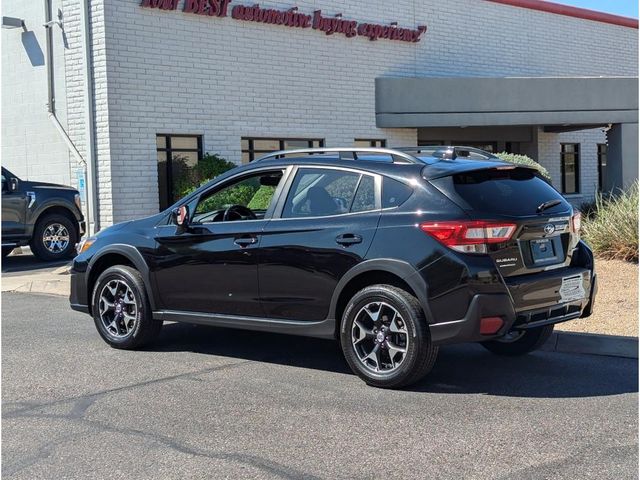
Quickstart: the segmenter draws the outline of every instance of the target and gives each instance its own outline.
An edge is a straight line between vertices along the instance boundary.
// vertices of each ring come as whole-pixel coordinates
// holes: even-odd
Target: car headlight
[[[80,194],[75,194],[74,197],[74,202],[80,211],[82,211],[82,206]]]
[[[89,249],[96,239],[95,237],[87,237],[82,240],[77,246],[76,250],[78,255]]]

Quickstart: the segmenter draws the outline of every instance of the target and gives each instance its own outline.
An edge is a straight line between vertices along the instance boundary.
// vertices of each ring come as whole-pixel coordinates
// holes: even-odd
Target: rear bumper
[[[430,324],[431,341],[437,345],[454,343],[477,342],[504,335],[511,329],[516,317],[511,298],[506,294],[477,294],[471,300],[467,313],[462,319],[446,322]],[[480,334],[480,318],[498,316],[503,319],[505,325],[494,335],[488,336]]]
[[[568,268],[546,273],[541,276],[532,276],[517,284],[513,281],[504,294],[474,294],[464,318],[452,321],[430,324],[431,341],[436,345],[470,342],[479,342],[501,337],[511,330],[522,330],[591,316],[597,290],[597,279],[591,270],[576,268]],[[561,303],[557,300],[550,302],[548,298],[549,292],[555,288],[555,296],[563,277],[576,275],[581,272],[585,277],[584,282],[586,294],[582,299]],[[482,318],[500,316],[505,324],[493,335],[480,335],[480,323]],[[539,298],[537,304],[533,301],[532,296]]]

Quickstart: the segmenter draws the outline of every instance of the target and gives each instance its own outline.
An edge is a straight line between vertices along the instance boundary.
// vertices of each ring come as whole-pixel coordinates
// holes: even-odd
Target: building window
[[[256,159],[265,154],[281,150],[286,150],[310,148],[317,148],[324,147],[324,139],[311,139],[289,138],[252,138],[244,137],[241,139],[242,161],[243,165]]]
[[[598,180],[599,190],[603,190],[603,185],[606,185],[606,181],[607,155],[607,144],[597,144],[597,150],[598,172]]]
[[[580,167],[579,156],[580,144],[573,144],[563,143],[561,146],[561,162],[562,184],[562,193],[569,194],[579,193],[580,189],[579,180]]]
[[[370,147],[377,148],[386,148],[386,139],[354,139],[354,147],[359,148],[366,148]]]
[[[181,197],[184,188],[192,185],[186,185],[190,177],[189,173],[202,158],[202,135],[182,135],[156,134],[158,167],[159,202],[161,211],[174,203]]]

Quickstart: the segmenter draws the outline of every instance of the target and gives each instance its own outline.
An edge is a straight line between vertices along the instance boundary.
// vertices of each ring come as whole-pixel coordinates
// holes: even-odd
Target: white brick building
[[[203,16],[183,10],[201,7],[198,0],[91,0],[85,13],[81,0],[51,0],[54,21],[60,9],[63,30],[54,25],[52,41],[56,114],[93,174],[87,179],[95,199],[99,227],[155,213],[170,197],[165,160],[177,154],[197,160],[205,152],[216,153],[236,163],[249,160],[254,150],[295,145],[302,141],[329,146],[352,146],[356,140],[384,141],[387,146],[436,143],[455,143],[528,154],[550,170],[556,187],[564,190],[575,204],[591,199],[602,181],[605,187],[623,185],[637,176],[637,147],[630,148],[634,135],[637,144],[637,92],[628,99],[628,108],[600,106],[582,109],[569,121],[553,121],[553,108],[540,121],[535,108],[517,120],[503,119],[499,110],[452,113],[434,122],[428,119],[443,112],[394,112],[380,111],[386,98],[376,85],[376,78],[574,77],[638,77],[638,21],[571,8],[559,8],[514,0],[398,0],[391,6],[383,0],[308,0],[260,3],[260,7],[284,11],[298,6],[297,13],[312,16],[317,9],[327,18],[342,13],[341,19],[411,29],[427,26],[418,43],[383,38],[371,42],[365,35],[326,34],[316,29],[263,23],[232,17],[233,7],[254,3],[231,0],[226,16],[207,15],[223,2],[204,0]],[[2,164],[21,177],[75,185],[79,163],[47,117],[45,2],[36,2],[3,2],[3,15],[25,19],[25,29],[2,29]],[[612,123],[623,143],[615,148],[625,152],[624,166],[616,166],[618,179],[603,180],[599,174],[598,144],[607,144],[606,128]],[[157,151],[168,144],[195,148],[193,152]],[[466,92],[454,89],[443,93],[453,101]],[[602,94],[594,88],[587,93],[597,98]],[[597,116],[582,116],[586,110],[599,112]],[[387,127],[397,121],[409,126]],[[603,92],[606,99],[617,92]],[[570,174],[577,168],[577,182]],[[455,118],[475,119],[466,123]]]

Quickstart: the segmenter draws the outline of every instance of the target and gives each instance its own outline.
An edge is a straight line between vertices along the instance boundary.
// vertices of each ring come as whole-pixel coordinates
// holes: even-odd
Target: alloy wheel
[[[137,315],[138,311],[135,296],[132,290],[124,281],[115,279],[107,282],[101,290],[99,300],[99,312],[100,318],[107,332],[112,336],[118,338],[128,337],[135,327],[137,322]]]
[[[62,223],[51,223],[44,229],[42,240],[47,251],[54,254],[60,254],[66,250],[70,241],[70,235],[68,230]]]
[[[361,363],[369,370],[376,373],[390,373],[398,369],[406,357],[409,345],[409,336],[406,323],[397,309],[385,302],[371,302],[366,305],[358,312],[352,325],[351,337],[354,350]]]

